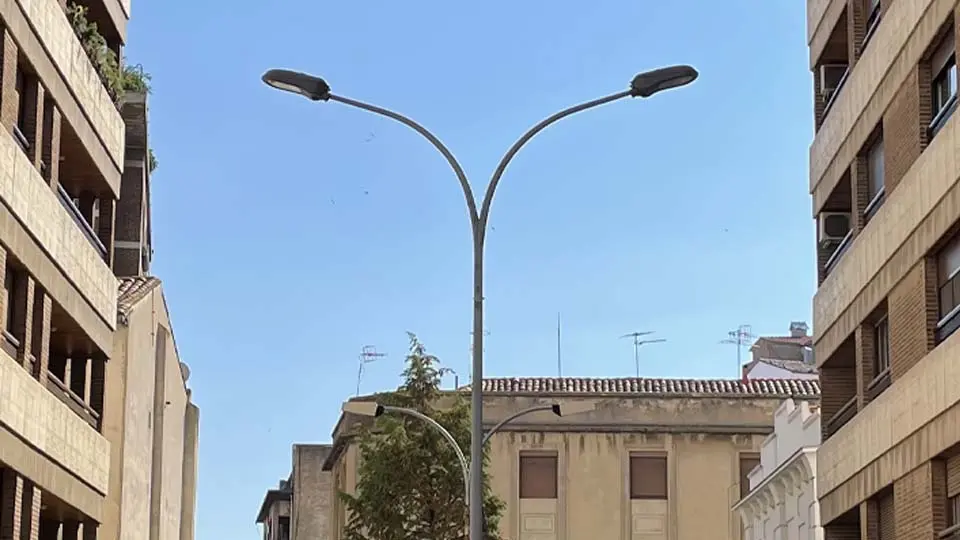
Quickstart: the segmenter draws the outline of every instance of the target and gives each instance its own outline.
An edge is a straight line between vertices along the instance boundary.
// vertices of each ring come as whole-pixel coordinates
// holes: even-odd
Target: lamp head
[[[348,401],[343,403],[342,408],[342,412],[361,416],[378,417],[384,413],[384,407],[376,402],[368,401]]]
[[[697,79],[698,73],[695,68],[685,65],[678,65],[658,69],[639,74],[632,81],[630,85],[631,97],[649,97],[658,92],[687,85]]]
[[[590,412],[596,410],[595,404],[578,401],[574,401],[572,402],[563,402],[557,403],[552,406],[552,412],[558,416],[563,417]]]
[[[331,89],[323,79],[304,73],[281,69],[271,69],[262,76],[263,82],[272,87],[281,90],[301,95],[313,101],[325,101],[329,99]]]

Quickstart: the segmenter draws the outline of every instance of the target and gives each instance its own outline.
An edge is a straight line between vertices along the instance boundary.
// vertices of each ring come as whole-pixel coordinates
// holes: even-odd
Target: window
[[[866,21],[866,28],[867,28],[864,39],[864,43],[869,39],[878,24],[880,17],[880,0],[866,0],[866,12],[867,16]]]
[[[892,490],[888,490],[886,494],[878,498],[877,503],[877,510],[879,519],[878,534],[877,536],[879,540],[896,540],[894,497]]]
[[[25,151],[29,147],[29,142],[24,134],[26,123],[26,116],[28,104],[28,76],[19,66],[16,72],[16,89],[18,96],[18,103],[17,120],[13,130],[14,136]]]
[[[957,73],[954,32],[950,29],[947,37],[930,58],[930,66],[933,77],[931,83],[932,120],[929,127],[931,136],[936,134],[953,112],[956,104],[957,82]]]
[[[875,356],[874,360],[875,376],[879,376],[890,368],[889,331],[888,319],[885,315],[880,321],[875,324],[874,331],[874,352]]]
[[[869,147],[866,153],[867,181],[867,189],[869,201],[863,213],[869,218],[875,213],[883,201],[885,190],[884,186],[885,184],[884,150],[882,137],[880,137]]]
[[[937,341],[941,341],[950,335],[960,324],[956,315],[960,306],[960,266],[960,235],[955,235],[937,255],[938,303],[938,320],[936,335]]]
[[[952,527],[960,525],[960,495],[956,495],[948,499],[948,526]]]
[[[667,474],[667,456],[660,456],[635,455],[630,457],[630,499],[647,499],[664,500],[668,499]]]
[[[278,540],[290,540],[290,518],[285,516],[279,518],[279,523]]]
[[[740,475],[740,498],[742,499],[750,492],[749,477],[750,472],[761,463],[760,456],[755,454],[742,454],[739,461]]]
[[[520,499],[556,499],[558,488],[557,484],[558,460],[556,455],[520,455]]]
[[[15,314],[14,305],[17,277],[15,271],[11,265],[9,260],[6,267],[4,285],[5,304],[6,316],[5,325],[4,329],[8,334],[12,336],[15,322],[14,318]]]

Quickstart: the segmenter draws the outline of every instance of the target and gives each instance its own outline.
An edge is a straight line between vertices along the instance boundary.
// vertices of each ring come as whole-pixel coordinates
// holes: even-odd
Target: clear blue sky
[[[749,322],[757,334],[783,334],[791,320],[809,319],[814,282],[813,230],[807,186],[807,153],[813,130],[803,2],[724,1],[462,2],[150,2],[134,0],[127,57],[152,72],[151,139],[161,165],[153,179],[155,272],[164,282],[180,351],[193,370],[192,384],[202,415],[198,540],[260,538],[253,522],[264,491],[289,473],[292,442],[328,442],[340,402],[354,392],[358,352],[369,343],[390,356],[368,368],[364,392],[396,386],[410,330],[418,334],[431,351],[466,377],[469,359],[471,248],[464,202],[455,178],[435,150],[406,127],[335,103],[319,104],[265,88],[258,78],[267,67],[295,68],[324,75],[337,92],[405,112],[436,132],[454,151],[481,192],[500,156],[526,128],[563,107],[621,89],[639,71],[676,63],[694,64],[702,73],[695,85],[644,100],[624,101],[565,120],[535,139],[509,168],[495,202],[487,242],[487,375],[498,376],[556,375],[556,312],[563,312],[564,375],[629,377],[633,372],[632,347],[620,334],[651,329],[670,341],[643,350],[645,376],[731,377],[735,349],[717,344],[732,327]]]

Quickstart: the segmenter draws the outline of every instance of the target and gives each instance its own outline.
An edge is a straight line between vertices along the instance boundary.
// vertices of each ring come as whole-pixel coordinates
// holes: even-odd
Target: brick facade
[[[860,258],[842,266],[843,275],[825,275],[823,249],[817,249],[818,279],[824,293],[817,296],[815,310],[822,314],[814,349],[821,367],[824,451],[830,443],[878,444],[891,438],[881,418],[863,413],[883,404],[883,392],[916,379],[917,370],[935,348],[939,309],[936,250],[949,237],[938,232],[923,248],[909,248],[908,238],[870,254],[862,244],[879,246],[877,231],[889,231],[904,215],[927,203],[922,187],[916,183],[918,163],[950,161],[956,145],[951,142],[948,149],[935,138],[959,121],[944,111],[937,133],[930,126],[935,116],[932,81],[947,55],[941,54],[944,40],[954,40],[953,50],[960,50],[960,32],[954,24],[960,14],[960,2],[926,2],[916,21],[898,29],[909,9],[891,0],[881,1],[881,28],[868,36],[866,1],[847,0],[841,17],[810,33],[820,34],[845,24],[845,44],[853,73],[840,91],[854,94],[823,113],[819,91],[813,98],[819,140],[812,147],[829,155],[811,154],[811,186],[816,212],[850,211],[855,240],[843,256]],[[819,493],[822,508],[830,508],[824,524],[825,540],[905,540],[937,538],[947,526],[948,496],[960,495],[960,458],[937,452],[957,442],[955,430],[941,434],[933,452],[924,453],[914,447],[908,464],[899,458],[897,472],[871,473],[872,463],[845,464],[836,450],[817,469],[836,475],[825,493]],[[870,201],[865,153],[878,135],[883,140],[885,205],[897,198],[894,208],[882,208],[868,219],[863,214]],[[877,380],[887,381],[877,370],[876,321],[885,314],[889,336],[889,380],[878,390]],[[852,383],[860,417],[868,417],[837,435],[829,420],[850,396]],[[933,208],[922,207],[924,219],[936,220],[940,228],[956,231],[960,215],[954,208],[933,218]],[[889,462],[894,448],[869,449],[874,463]],[[903,227],[918,235],[931,225],[923,220]],[[833,62],[834,58],[825,50],[813,64]],[[899,21],[883,21],[886,13],[896,13]],[[925,156],[933,148],[951,155]],[[941,173],[953,175],[953,161]],[[861,57],[869,62],[852,69]],[[906,194],[916,193],[916,200],[905,200]],[[850,204],[842,200],[849,188]],[[889,444],[907,444],[898,439]]]

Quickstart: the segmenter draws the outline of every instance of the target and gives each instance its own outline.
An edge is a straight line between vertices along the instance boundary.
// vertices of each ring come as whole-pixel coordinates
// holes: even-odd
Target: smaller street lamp
[[[374,401],[347,401],[342,404],[342,412],[346,413],[375,418],[387,413],[394,413],[411,416],[425,422],[440,433],[450,445],[457,455],[463,478],[465,490],[465,499],[469,499],[469,490],[470,468],[465,455],[453,435],[437,421],[422,413],[413,409],[379,404]],[[595,404],[579,401],[540,405],[527,408],[507,416],[488,430],[483,439],[483,447],[493,435],[510,422],[522,416],[536,412],[545,411],[550,411],[559,417],[564,417],[589,412],[596,409]]]

